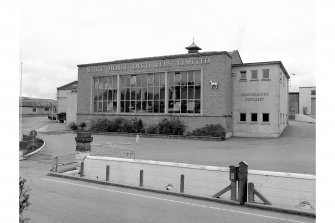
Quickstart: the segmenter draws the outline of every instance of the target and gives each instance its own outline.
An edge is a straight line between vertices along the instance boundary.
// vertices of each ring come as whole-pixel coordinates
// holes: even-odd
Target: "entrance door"
[[[316,100],[317,99],[313,98],[311,100],[311,113],[312,115],[316,115]]]

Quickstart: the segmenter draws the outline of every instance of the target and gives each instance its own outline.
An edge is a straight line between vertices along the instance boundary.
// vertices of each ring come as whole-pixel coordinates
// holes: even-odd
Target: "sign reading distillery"
[[[126,71],[130,67],[134,70],[148,69],[155,68],[160,68],[176,66],[183,66],[208,64],[210,63],[210,59],[206,57],[199,57],[201,58],[185,59],[180,59],[173,61],[168,60],[160,61],[155,61],[136,63],[132,64],[132,66],[127,66],[126,64],[120,65],[116,65],[100,66],[88,67],[86,68],[87,72],[91,73],[102,72],[106,69],[110,71]]]
[[[252,101],[250,102],[259,101],[264,101],[264,97],[268,97],[268,92],[264,92],[260,93],[241,93],[241,97],[245,97],[245,101]]]

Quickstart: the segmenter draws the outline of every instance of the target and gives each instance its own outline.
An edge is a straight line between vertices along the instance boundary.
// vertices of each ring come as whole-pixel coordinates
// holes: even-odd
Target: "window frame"
[[[262,69],[262,80],[270,80],[270,69]],[[264,77],[265,73],[265,71],[268,71],[268,77]]]
[[[247,113],[243,112],[245,113],[240,113],[240,117],[239,115],[240,119],[239,117],[239,122],[245,123],[247,120]],[[244,115],[244,122],[242,119],[242,115]]]
[[[251,70],[251,80],[256,81],[254,80],[258,80],[258,70],[257,69],[255,70]],[[256,76],[257,77],[254,77],[254,73]]]
[[[251,113],[250,119],[251,123],[258,123],[258,113]],[[256,121],[253,121],[253,115],[256,115]]]
[[[242,81],[247,81],[247,71],[246,70],[242,70],[241,72],[240,70],[240,76],[239,80]],[[245,76],[243,79],[242,74],[245,74]]]
[[[262,122],[265,123],[270,123],[270,113],[262,113]],[[269,120],[265,121],[264,120],[264,115],[268,115],[267,119]]]

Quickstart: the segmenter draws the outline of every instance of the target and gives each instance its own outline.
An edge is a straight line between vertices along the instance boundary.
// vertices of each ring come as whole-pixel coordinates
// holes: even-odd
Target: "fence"
[[[87,156],[83,163],[85,167],[82,176],[102,180],[107,180],[115,183],[139,186],[161,190],[167,190],[209,197],[216,197],[219,191],[219,198],[231,199],[230,193],[220,193],[225,188],[231,184],[229,173],[229,168],[223,167],[196,165],[179,163],[139,160],[119,158]],[[312,208],[315,208],[315,176],[311,175],[283,173],[249,170],[248,181],[253,183],[253,194],[264,196],[271,204],[278,206],[283,206],[292,208],[297,207],[302,203],[306,203],[310,204]],[[264,200],[259,199],[260,196],[253,196],[253,202],[260,202],[264,203]]]
[[[51,170],[52,172],[61,173],[67,171],[76,169],[77,162],[75,160],[76,153],[71,153],[73,154],[67,154],[53,157],[53,166]]]

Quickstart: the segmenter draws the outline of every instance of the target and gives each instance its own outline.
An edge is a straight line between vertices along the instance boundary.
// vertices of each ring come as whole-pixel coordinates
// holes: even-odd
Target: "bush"
[[[197,136],[205,136],[216,137],[220,137],[224,139],[225,139],[226,132],[224,128],[221,124],[207,124],[203,127],[199,128],[192,131],[192,135]]]
[[[95,131],[108,131],[110,126],[112,125],[112,121],[111,121],[107,119],[96,119],[98,120],[93,120],[91,123],[91,125],[90,130]]]
[[[119,117],[112,120],[102,119],[97,120],[92,122],[91,126],[91,130],[94,131],[118,132],[122,132],[133,133],[143,132],[143,124],[141,119],[133,118],[129,120],[130,119],[126,119]]]
[[[158,134],[158,126],[156,125],[151,125],[153,126],[149,126],[146,130],[146,133],[149,134]]]
[[[81,123],[77,126],[80,127],[81,131],[82,130],[86,127],[86,123],[84,122]]]
[[[78,126],[74,123],[76,122],[71,122],[68,127],[72,130],[74,130],[72,131],[78,130]]]
[[[26,180],[27,179],[19,177],[19,182],[19,218],[19,222],[21,223],[28,222],[29,220],[29,218],[23,218],[23,211],[27,209],[27,208],[31,203],[28,201],[30,196],[28,193],[30,191],[29,184],[27,187]]]
[[[183,135],[184,130],[185,132],[185,127],[184,123],[180,120],[176,118],[174,118],[170,120],[166,119],[164,119],[159,123],[158,124],[158,132],[159,134],[176,135]]]

